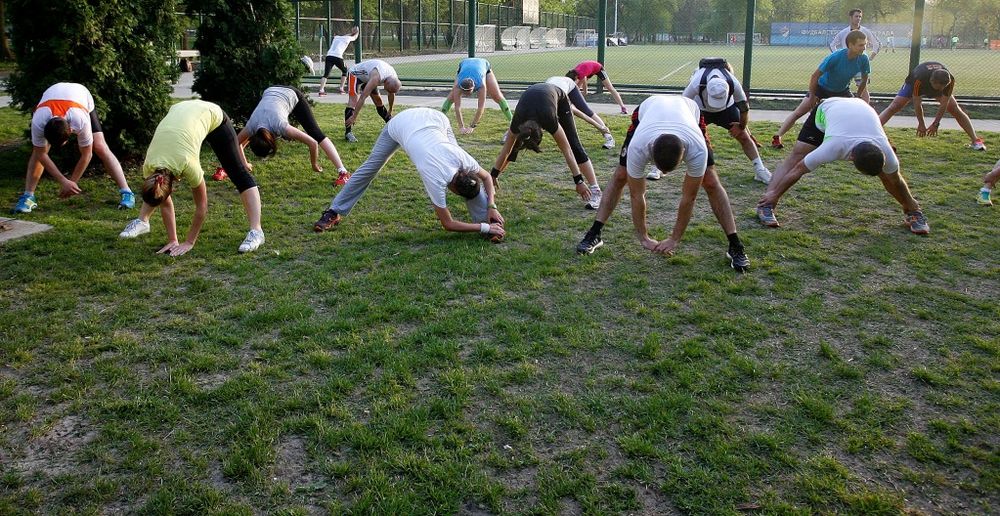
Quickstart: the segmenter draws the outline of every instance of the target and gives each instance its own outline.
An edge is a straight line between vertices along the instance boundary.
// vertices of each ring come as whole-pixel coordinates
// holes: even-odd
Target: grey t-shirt
[[[248,133],[252,134],[261,128],[265,128],[275,135],[283,137],[289,124],[288,117],[298,102],[298,97],[294,89],[278,86],[272,86],[265,90],[260,101],[247,122],[245,128]]]

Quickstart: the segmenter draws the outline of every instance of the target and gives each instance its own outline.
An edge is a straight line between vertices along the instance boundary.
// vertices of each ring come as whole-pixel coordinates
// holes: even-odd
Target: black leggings
[[[304,131],[318,143],[328,138],[320,128],[316,120],[303,92],[297,88],[286,86],[281,86],[292,90],[297,94],[298,101],[291,114],[301,125]]]
[[[327,55],[325,58],[325,67],[324,71],[323,78],[328,78],[331,71],[334,67],[338,68],[341,72],[342,76],[347,74],[347,68],[344,61],[342,57],[331,56]]]
[[[215,129],[208,133],[205,139],[211,146],[222,167],[236,186],[240,193],[257,186],[254,179],[239,157],[242,151],[237,141],[237,136],[231,121],[225,113],[222,123]]]
[[[568,97],[561,97],[558,106],[558,116],[559,124],[565,133],[577,164],[582,164],[589,161],[589,156],[580,141],[575,126],[574,118],[570,107],[570,103]]]

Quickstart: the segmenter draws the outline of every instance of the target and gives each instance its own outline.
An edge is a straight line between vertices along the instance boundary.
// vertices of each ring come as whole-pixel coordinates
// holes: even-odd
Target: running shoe
[[[576,249],[578,254],[592,254],[597,249],[603,245],[603,241],[599,233],[592,234],[589,230],[584,238],[578,245]]]
[[[772,139],[771,147],[774,149],[783,149],[783,144],[780,136],[778,135],[774,135]]]
[[[334,182],[334,186],[341,186],[345,185],[352,175],[346,171],[340,171],[337,178]]]
[[[662,175],[660,171],[659,170],[654,168],[654,169],[649,172],[646,177],[647,180],[653,180],[653,181],[661,179]]]
[[[920,235],[924,235],[929,234],[930,230],[929,224],[922,211],[916,210],[918,211],[913,211],[906,214],[906,221],[912,233]]]
[[[977,138],[970,146],[972,150],[979,151],[987,151],[986,147],[982,138]]]
[[[772,176],[771,172],[765,167],[761,167],[755,169],[755,175],[754,179],[766,185],[770,183]]]
[[[345,134],[345,138],[347,142],[353,143],[357,143],[358,139],[356,137],[353,133],[354,132],[349,132]]]
[[[314,225],[314,231],[319,232],[326,231],[339,224],[341,220],[341,216],[331,209],[327,209],[322,213],[321,217]]]
[[[595,210],[599,208],[602,197],[602,193],[598,186],[597,188],[592,187],[590,190],[591,195],[590,199],[585,206],[586,209]]]
[[[731,244],[725,256],[730,260],[730,265],[736,272],[744,273],[748,271],[751,263],[745,253],[743,246],[732,246]]]
[[[318,94],[319,97],[323,97],[327,96],[327,93],[324,91],[319,91]]]
[[[615,141],[611,133],[607,133],[603,135],[604,137],[604,144],[601,146],[605,149],[612,149],[615,145]]]
[[[130,209],[134,208],[135,202],[135,196],[133,192],[129,191],[130,192],[120,192],[121,196],[120,201],[118,204],[118,209]]]
[[[149,222],[143,221],[140,219],[134,219],[128,223],[128,224],[119,235],[120,238],[135,238],[139,236],[150,232],[150,226]]]
[[[228,175],[225,170],[221,167],[217,167],[216,171],[212,176],[213,181],[223,181],[227,179]]]
[[[15,206],[11,211],[13,213],[29,213],[38,206],[34,194],[23,193],[19,198]]]
[[[991,191],[986,189],[981,189],[977,197],[977,201],[979,205],[988,206],[992,206],[993,204],[991,198]]]
[[[238,248],[239,253],[245,253],[254,251],[260,247],[265,241],[264,233],[260,230],[251,229],[248,233],[245,239]]]
[[[779,227],[780,225],[774,213],[773,206],[765,205],[757,208],[757,217],[762,224],[768,227]]]

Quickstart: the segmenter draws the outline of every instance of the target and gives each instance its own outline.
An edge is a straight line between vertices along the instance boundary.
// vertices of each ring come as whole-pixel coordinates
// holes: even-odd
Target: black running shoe
[[[589,231],[578,245],[576,249],[578,254],[592,254],[595,250],[603,245],[603,241],[601,238],[599,233],[593,234]]]
[[[738,246],[740,247],[730,246],[726,254],[727,257],[730,261],[731,266],[736,272],[744,273],[748,271],[750,266],[750,261],[745,253],[743,246]]]

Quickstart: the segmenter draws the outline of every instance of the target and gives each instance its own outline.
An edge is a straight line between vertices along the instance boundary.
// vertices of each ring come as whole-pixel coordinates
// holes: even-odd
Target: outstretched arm
[[[371,96],[374,91],[376,91],[381,78],[377,70],[373,70],[369,77],[370,80],[366,83],[364,89],[358,94],[358,98],[353,107],[354,111],[350,118],[349,117],[345,123],[346,125],[351,126],[355,124],[360,113],[367,98]],[[393,97],[390,92],[390,113]]]
[[[170,241],[174,244],[168,243],[159,253],[165,252],[172,256],[179,256],[185,254],[193,248],[197,240],[206,215],[208,207],[207,190],[206,184],[203,180],[198,186],[192,189],[192,195],[195,206],[195,210],[186,240],[182,243],[177,243],[176,238],[176,226],[172,230],[168,225],[168,239],[173,232],[173,237]],[[171,202],[169,217],[170,225],[175,226],[172,203]],[[167,224],[167,214],[161,208],[161,215],[163,216],[165,225]]]
[[[89,145],[84,147],[79,147],[80,157],[73,170],[70,177],[70,181],[77,183],[84,173],[92,158],[93,154],[93,145]]]
[[[322,172],[323,170],[318,161],[319,151],[319,143],[306,133],[290,125],[286,129],[285,136],[293,140],[298,141],[308,146],[313,170],[317,172]]]
[[[448,231],[461,232],[474,232],[493,235],[504,236],[505,232],[501,223],[468,223],[452,219],[449,209],[435,206],[434,210],[443,228]],[[486,233],[482,229],[487,229]]]
[[[61,188],[59,196],[63,198],[78,194],[82,191],[75,182],[65,177],[48,155],[48,147],[33,147],[32,152],[28,162],[28,171],[29,175],[33,173],[39,163],[43,166],[44,170],[50,174],[55,180],[61,184]]]
[[[477,126],[483,115],[485,109],[486,93],[486,88],[485,84],[478,90],[478,101],[477,110],[474,118],[468,132],[471,133],[473,129]]]
[[[506,139],[495,161],[494,168],[499,172],[503,172],[508,164],[508,159],[513,149],[516,139],[516,135],[508,129],[506,135]],[[493,178],[494,185],[498,185],[497,178]]]

